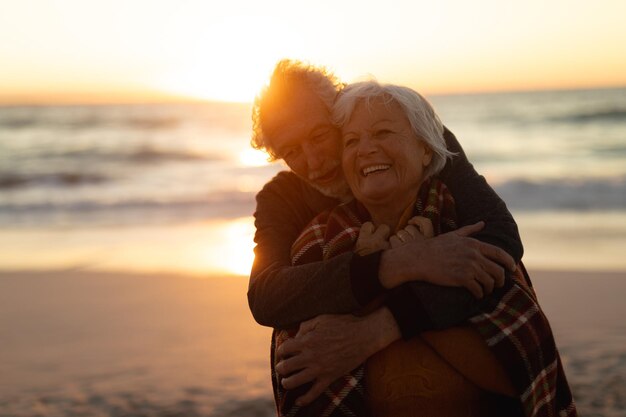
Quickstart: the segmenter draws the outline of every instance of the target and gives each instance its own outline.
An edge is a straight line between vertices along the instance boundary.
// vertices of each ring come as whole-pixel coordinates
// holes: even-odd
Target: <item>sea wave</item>
[[[153,147],[143,147],[138,149],[122,150],[90,149],[59,151],[30,152],[20,155],[13,155],[10,160],[3,161],[4,168],[9,170],[4,172],[0,171],[0,189],[14,189],[34,186],[39,187],[71,187],[89,184],[95,185],[112,180],[114,176],[91,172],[95,170],[104,171],[106,164],[135,164],[147,165],[174,162],[215,162],[225,159],[222,156],[191,151],[182,151],[158,149]],[[39,172],[29,172],[27,166],[48,167],[58,167],[56,171],[43,173]]]
[[[626,210],[626,176],[616,178],[560,179],[537,181],[519,179],[508,181],[494,187],[496,191],[511,209],[526,211],[549,210],[561,210],[584,211],[598,210],[602,211],[609,210]]]
[[[622,144],[608,145],[600,145],[591,150],[592,153],[600,157],[607,158],[616,157],[620,158],[626,155],[626,143]]]
[[[36,128],[59,129],[98,129],[103,127],[120,128],[129,128],[141,130],[153,130],[172,129],[176,128],[184,122],[181,118],[169,116],[160,116],[140,117],[126,116],[122,117],[116,116],[107,117],[101,114],[97,115],[85,115],[72,117],[66,113],[61,117],[47,117],[39,113],[31,113],[33,114],[4,115],[0,119],[0,126],[5,129],[11,129],[15,130]]]
[[[545,120],[550,122],[567,123],[573,123],[578,124],[596,122],[617,122],[626,123],[626,108],[609,108],[590,111],[578,112],[574,112],[566,115],[550,117]]]
[[[250,215],[254,212],[256,192],[244,192],[232,190],[212,193],[206,196],[189,197],[185,199],[162,201],[142,198],[121,200],[112,202],[87,200],[70,202],[47,202],[24,204],[0,203],[0,225],[21,226],[70,226],[74,227],[106,225],[130,225],[173,223],[220,218],[235,218]]]
[[[5,189],[13,189],[31,186],[51,186],[55,187],[59,186],[68,187],[90,184],[90,185],[103,183],[110,179],[106,176],[94,173],[64,172],[41,174],[37,173],[29,174],[0,174],[0,190]]]
[[[255,191],[241,191],[234,189],[200,195],[172,196],[161,195],[123,198],[113,202],[106,198],[97,201],[92,193],[84,197],[70,200],[58,199],[38,202],[20,203],[9,201],[0,204],[0,224],[15,226],[88,226],[112,224],[130,225],[181,222],[218,218],[233,218],[250,215],[255,211]],[[626,177],[608,179],[560,179],[537,181],[518,179],[495,185],[495,190],[513,212],[534,211],[572,211],[576,212],[603,211],[626,211]]]
[[[224,128],[233,127],[241,128],[241,121],[249,118],[250,110],[248,105],[229,103],[208,102],[204,103],[153,104],[101,105],[67,106],[60,105],[52,106],[0,106],[0,130],[47,129],[64,131],[69,130],[95,130],[106,129],[145,131],[159,130],[171,132],[187,126],[210,125]]]
[[[86,160],[98,162],[134,162],[147,163],[171,161],[214,161],[221,158],[216,155],[205,154],[198,152],[180,150],[160,149],[153,147],[140,147],[140,148],[124,150],[120,149],[107,150],[105,149],[93,149],[71,150],[63,152],[55,152],[41,153],[35,156],[44,159],[57,159]]]

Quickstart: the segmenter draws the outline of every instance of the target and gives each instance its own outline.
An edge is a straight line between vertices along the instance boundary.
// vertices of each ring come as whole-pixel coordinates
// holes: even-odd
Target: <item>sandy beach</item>
[[[221,277],[201,278],[185,275],[159,275],[74,271],[0,273],[0,417],[72,416],[274,416],[268,365],[269,329],[261,327],[253,321],[246,302],[247,279],[243,277]],[[626,325],[623,321],[626,311],[623,297],[626,292],[626,272],[551,272],[530,270],[541,303],[551,321],[581,416],[626,416]]]

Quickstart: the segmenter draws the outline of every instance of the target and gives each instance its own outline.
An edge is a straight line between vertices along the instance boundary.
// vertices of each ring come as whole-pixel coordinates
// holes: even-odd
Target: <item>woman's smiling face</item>
[[[402,107],[396,102],[385,97],[375,97],[366,102],[362,100],[356,104],[349,121],[342,128],[343,153],[342,162],[346,179],[356,199],[363,203],[369,210],[378,205],[397,204],[406,207],[415,197],[423,178],[424,168],[429,165],[432,158],[432,151],[414,133]]]

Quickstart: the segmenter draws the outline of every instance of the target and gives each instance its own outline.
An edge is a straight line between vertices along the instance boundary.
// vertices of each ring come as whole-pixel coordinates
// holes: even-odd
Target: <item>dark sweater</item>
[[[258,193],[255,217],[256,235],[255,260],[250,277],[248,300],[253,316],[260,324],[277,328],[288,327],[321,314],[341,314],[350,313],[360,309],[384,290],[378,280],[378,268],[381,252],[361,258],[349,252],[327,261],[292,267],[290,257],[291,246],[302,230],[315,215],[338,204],[337,200],[324,196],[291,172],[281,172]],[[481,220],[486,222],[485,228],[472,237],[502,248],[518,262],[522,256],[523,250],[516,224],[505,204],[468,161],[460,145],[452,133],[447,130],[444,135],[448,149],[457,154],[446,165],[439,176],[447,185],[455,199],[459,226],[469,225]],[[394,316],[405,339],[423,330],[446,328],[460,323],[479,312],[483,303],[493,304],[503,292],[498,290],[478,301],[464,288],[443,287],[417,281],[402,285],[390,291],[386,304]]]

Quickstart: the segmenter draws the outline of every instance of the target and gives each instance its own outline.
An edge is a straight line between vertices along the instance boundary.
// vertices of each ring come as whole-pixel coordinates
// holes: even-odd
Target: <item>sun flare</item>
[[[219,232],[221,243],[219,251],[215,252],[218,256],[211,261],[213,267],[235,275],[245,276],[249,275],[254,258],[254,244],[253,239],[255,229],[251,218],[247,217],[232,221],[224,225]]]
[[[203,99],[233,102],[251,102],[269,78],[272,69],[278,60],[293,55],[297,50],[296,42],[283,34],[279,26],[269,21],[243,16],[231,16],[209,24],[205,21],[195,22],[193,17],[186,16],[181,29],[178,33],[179,39],[169,41],[180,45],[187,45],[183,48],[179,48],[169,62],[175,63],[157,77],[156,87],[172,93]]]
[[[249,148],[247,148],[239,153],[239,161],[242,166],[254,167],[269,165],[268,156],[265,152]]]

